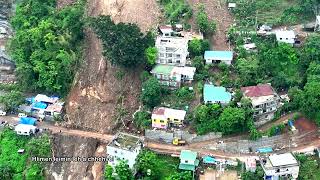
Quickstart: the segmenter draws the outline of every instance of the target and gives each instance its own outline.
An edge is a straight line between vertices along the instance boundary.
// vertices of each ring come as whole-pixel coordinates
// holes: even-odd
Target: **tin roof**
[[[204,58],[205,59],[223,60],[232,60],[233,58],[233,52],[231,51],[205,51]]]
[[[266,96],[273,95],[275,93],[271,85],[267,84],[263,84],[255,86],[241,87],[241,91],[243,92],[245,96],[250,97],[255,97]]]
[[[204,100],[205,102],[209,101],[214,102],[218,101],[229,102],[231,99],[231,93],[227,92],[225,87],[217,87],[213,85],[207,84],[205,84],[204,87]]]

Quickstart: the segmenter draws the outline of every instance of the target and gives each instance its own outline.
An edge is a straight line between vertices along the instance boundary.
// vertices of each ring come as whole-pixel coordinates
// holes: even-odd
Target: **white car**
[[[6,112],[2,111],[0,111],[0,116],[6,116]]]
[[[18,116],[19,118],[23,117],[27,117],[28,116],[24,113],[19,113]]]

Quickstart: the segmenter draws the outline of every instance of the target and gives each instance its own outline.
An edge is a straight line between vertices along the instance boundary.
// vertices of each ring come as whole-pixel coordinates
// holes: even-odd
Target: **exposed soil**
[[[302,117],[300,118],[294,122],[294,126],[300,131],[298,132],[305,132],[316,131],[318,128],[315,122],[309,120],[304,117]]]
[[[105,133],[110,133],[116,130],[118,125],[123,126],[132,120],[132,113],[138,109],[139,105],[139,96],[141,89],[141,83],[139,79],[141,69],[128,70],[124,70],[125,74],[122,79],[117,78],[117,73],[122,70],[113,66],[101,55],[102,49],[101,42],[89,28],[85,33],[86,35],[85,40],[86,44],[84,54],[84,61],[75,79],[75,83],[69,96],[67,106],[68,124],[73,127]],[[92,0],[88,2],[87,9],[88,16],[96,16],[101,14],[106,15],[111,15],[116,22],[128,22],[137,23],[140,28],[144,31],[151,29],[156,26],[157,22],[158,8],[155,0],[150,1],[140,0]]]
[[[214,50],[230,50],[230,47],[231,48],[227,42],[227,40],[226,33],[231,24],[233,24],[234,20],[232,16],[230,14],[227,8],[227,5],[221,0],[188,0],[189,4],[193,6],[194,13],[195,15],[198,10],[197,11],[197,6],[200,2],[201,3],[205,4],[205,8],[208,15],[209,19],[215,20],[217,24],[217,29],[215,34],[211,37],[210,37],[212,45]],[[192,21],[193,25],[192,27],[196,27],[194,24],[194,20]]]

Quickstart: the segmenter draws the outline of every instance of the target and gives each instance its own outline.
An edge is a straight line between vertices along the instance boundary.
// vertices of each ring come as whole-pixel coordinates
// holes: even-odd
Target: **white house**
[[[19,125],[15,126],[15,132],[19,135],[25,135],[29,136],[33,134],[35,134],[36,130],[36,126],[31,125],[27,124],[17,124]]]
[[[296,36],[294,32],[295,31],[290,30],[289,32],[289,30],[285,31],[283,30],[279,30],[281,31],[276,31],[276,38],[278,42],[282,42],[287,43],[293,45],[295,42]]]
[[[274,114],[280,106],[280,98],[279,96],[274,90],[270,84],[260,84],[255,86],[241,87],[241,90],[243,94],[244,98],[247,98],[251,100],[251,102],[253,110],[253,116],[255,119],[255,125],[259,126],[273,119],[274,118]]]
[[[186,67],[188,66],[181,67],[169,65],[159,64],[152,69],[151,73],[162,85],[167,86],[172,89],[178,88],[180,87],[182,83],[189,83],[193,81],[193,79],[196,69],[195,67]]]
[[[143,145],[143,141],[140,137],[124,133],[120,133],[116,135],[116,136],[107,146],[108,164],[114,167],[118,164],[120,160],[126,161],[130,168],[133,168],[134,165],[137,157],[141,150]]]
[[[248,157],[245,162],[246,170],[247,171],[255,172],[256,170],[256,159],[253,157]]]
[[[260,162],[265,174],[265,180],[277,180],[281,177],[287,177],[290,179],[297,179],[299,174],[299,163],[291,153],[287,153],[283,154],[275,154],[271,155],[268,157],[260,157]]]
[[[172,26],[170,25],[161,25],[163,26],[159,26],[159,28],[160,32],[163,37],[171,37],[172,36],[174,32]]]
[[[186,59],[189,53],[188,50],[188,39],[180,37],[168,37],[158,36],[156,40],[156,41],[155,45],[158,51],[158,56],[157,63],[160,64],[164,64],[181,66],[185,66],[186,62]]]
[[[204,57],[206,64],[211,64],[218,63],[222,62],[228,65],[230,65],[233,59],[233,52],[231,51],[205,51]]]

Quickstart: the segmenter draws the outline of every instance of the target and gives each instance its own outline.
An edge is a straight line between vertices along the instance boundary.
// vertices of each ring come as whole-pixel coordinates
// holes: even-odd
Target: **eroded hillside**
[[[102,48],[101,43],[91,29],[86,29],[84,60],[76,77],[74,85],[69,95],[67,107],[68,121],[68,125],[73,127],[106,133],[112,131],[118,125],[124,124],[132,119],[132,113],[138,109],[139,105],[139,94],[141,90],[141,84],[139,77],[141,70],[135,69],[128,71],[124,71],[111,65],[102,55]],[[89,0],[87,6],[87,12],[88,16],[96,16],[101,14],[106,15],[111,15],[116,22],[130,22],[138,24],[144,32],[156,26],[158,17],[158,8],[155,0]]]

